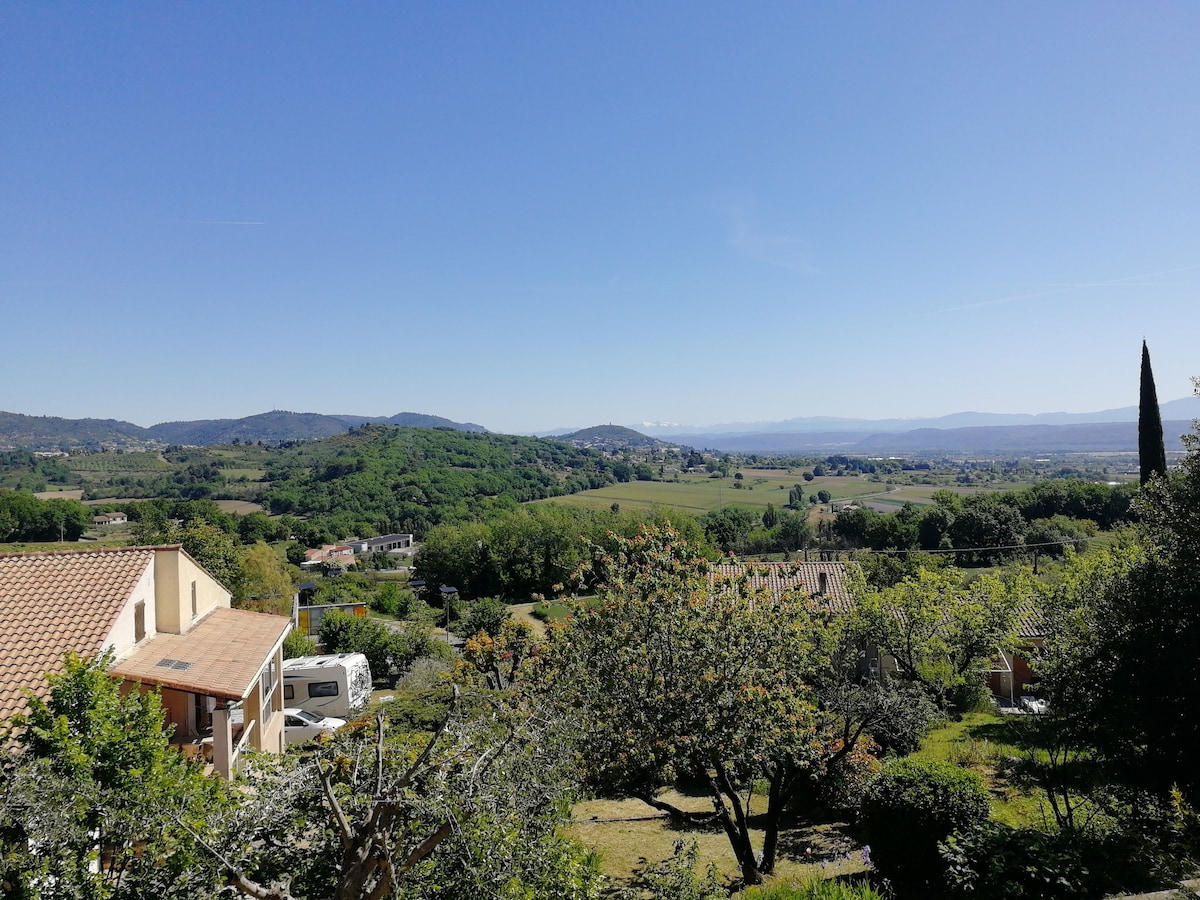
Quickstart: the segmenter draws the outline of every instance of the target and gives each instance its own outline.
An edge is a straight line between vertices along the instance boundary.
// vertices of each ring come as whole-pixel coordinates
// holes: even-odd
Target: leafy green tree
[[[319,629],[320,644],[330,653],[358,652],[365,655],[374,679],[385,680],[394,685],[396,679],[406,671],[416,659],[436,653],[428,627],[407,623],[390,627],[377,620],[334,610],[323,616]]]
[[[1141,364],[1138,433],[1138,439],[1140,470],[1140,481],[1143,486],[1155,475],[1165,475],[1167,470],[1163,429],[1147,344],[1143,341]]]
[[[279,615],[290,615],[295,585],[292,574],[273,548],[261,541],[241,550],[240,569],[235,582],[238,589],[237,597],[245,606]]]
[[[799,484],[794,484],[789,493],[788,505],[791,509],[796,510],[800,509],[804,499],[804,494],[803,487]]]
[[[988,660],[1000,649],[1011,646],[1015,638],[1016,612],[1019,606],[1037,598],[1040,588],[1030,576],[1020,575],[1007,584],[988,574],[969,582],[959,569],[933,570],[923,569],[892,587],[865,592],[857,599],[854,626],[865,642],[892,656],[902,677],[924,687],[941,708],[968,705],[981,693]]]
[[[773,504],[768,503],[767,507],[762,516],[762,524],[765,529],[772,529],[779,523],[779,515]]]
[[[1037,667],[1052,706],[1064,711],[1098,754],[1110,779],[1165,797],[1176,784],[1189,804],[1200,805],[1200,723],[1195,716],[1180,714],[1200,704],[1200,675],[1194,663],[1195,648],[1200,645],[1200,454],[1190,452],[1179,473],[1149,481],[1134,502],[1140,521],[1136,542],[1127,541],[1082,557],[1073,557],[1047,608],[1046,645]],[[1193,452],[1200,437],[1188,435]]]
[[[307,656],[315,655],[319,652],[317,643],[294,628],[284,639],[283,648],[283,659],[292,659]]]
[[[719,822],[728,837],[746,884],[757,883],[774,868],[781,816],[800,780],[822,775],[856,749],[857,740],[837,745],[822,729],[814,685],[830,667],[829,615],[813,607],[801,592],[774,598],[756,596],[747,579],[715,580],[704,557],[670,528],[645,528],[638,536],[618,541],[613,551],[598,550],[591,564],[599,590],[596,600],[576,604],[564,628],[551,631],[545,651],[538,656],[535,679],[564,715],[577,716],[582,723],[580,751],[596,784],[608,792],[636,796],[684,821],[688,816],[656,796],[659,787],[681,775],[706,784]],[[748,801],[758,778],[768,783],[768,806],[762,821],[765,834],[761,862],[751,842]]]
[[[0,541],[37,541],[41,542],[62,541],[76,541],[91,524],[91,510],[78,501],[57,499],[41,500],[25,493],[0,488]]]
[[[483,598],[469,604],[463,620],[462,631],[469,635],[475,635],[482,631],[492,637],[498,635],[502,626],[511,618],[511,613],[507,605],[494,598]]]
[[[47,676],[47,697],[30,696],[28,713],[17,717],[15,735],[23,754],[6,758],[0,768],[0,880],[6,885],[6,896],[34,898],[44,896],[48,884],[53,886],[53,896],[99,898],[191,897],[212,892],[216,883],[212,873],[196,872],[197,857],[187,840],[188,828],[209,814],[230,808],[223,781],[207,777],[171,746],[158,693],[122,690],[118,681],[107,674],[113,656],[108,653],[91,660],[68,654],[62,673]]]

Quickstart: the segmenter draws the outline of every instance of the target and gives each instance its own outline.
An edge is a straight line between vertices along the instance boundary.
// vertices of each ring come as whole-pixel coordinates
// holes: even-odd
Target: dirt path
[[[531,602],[530,603],[514,604],[510,605],[509,608],[514,617],[520,621],[528,623],[533,629],[535,636],[544,638],[545,632],[544,622],[532,615],[532,610],[536,604]]]

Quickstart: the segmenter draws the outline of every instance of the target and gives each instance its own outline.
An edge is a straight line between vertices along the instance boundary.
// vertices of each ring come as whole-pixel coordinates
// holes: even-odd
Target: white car
[[[287,708],[283,710],[285,717],[285,741],[288,745],[309,743],[325,734],[332,733],[346,724],[346,719],[327,717],[298,708]]]
[[[1048,712],[1048,704],[1045,700],[1029,695],[1020,697],[1020,705],[1026,712],[1038,714]]]
[[[332,733],[346,724],[346,719],[327,717],[298,708],[285,708],[283,712],[285,719],[284,729],[285,743],[289,745],[310,743],[324,734]],[[230,708],[230,723],[234,726],[240,725],[244,720],[242,707],[238,705]]]

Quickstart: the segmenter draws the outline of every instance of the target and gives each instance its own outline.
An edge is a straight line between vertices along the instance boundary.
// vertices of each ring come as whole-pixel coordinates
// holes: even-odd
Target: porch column
[[[221,701],[212,713],[213,763],[215,772],[228,780],[232,774],[232,759],[233,755],[232,738],[232,731],[230,723],[230,712],[226,701]]]

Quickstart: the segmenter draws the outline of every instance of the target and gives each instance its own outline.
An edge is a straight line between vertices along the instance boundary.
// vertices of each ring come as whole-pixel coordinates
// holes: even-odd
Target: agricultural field
[[[952,485],[944,484],[898,485],[875,481],[859,475],[823,476],[805,482],[800,471],[781,469],[743,469],[740,483],[733,477],[715,478],[699,475],[685,475],[674,481],[634,481],[616,484],[567,496],[538,501],[605,510],[616,503],[623,509],[677,508],[698,515],[728,506],[762,509],[771,503],[778,509],[788,502],[788,493],[795,484],[800,484],[807,498],[822,490],[828,491],[834,504],[856,502],[885,512],[897,510],[907,501],[919,506],[932,504],[931,496],[937,491],[949,489],[959,493],[970,494],[1019,489],[1030,485],[1021,483],[1007,483],[992,485]]]

